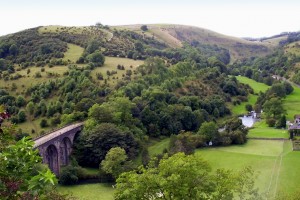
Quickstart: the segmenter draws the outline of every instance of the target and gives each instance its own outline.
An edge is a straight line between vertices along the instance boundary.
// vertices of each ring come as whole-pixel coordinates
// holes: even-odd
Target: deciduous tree
[[[128,158],[124,149],[119,147],[113,147],[115,148],[111,148],[107,153],[104,160],[101,162],[100,167],[103,171],[107,173],[112,175],[115,179],[116,178],[125,170],[124,168],[125,162],[127,159]]]

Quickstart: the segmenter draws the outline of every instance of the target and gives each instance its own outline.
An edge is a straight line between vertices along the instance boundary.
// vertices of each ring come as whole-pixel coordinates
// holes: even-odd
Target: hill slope
[[[244,39],[223,35],[209,30],[197,27],[181,25],[165,25],[147,25],[150,33],[154,35],[157,39],[165,42],[171,47],[181,47],[184,42],[192,43],[192,42],[196,41],[202,44],[215,45],[229,50],[233,60],[239,59],[247,57],[258,56],[262,56],[272,52],[272,50],[279,42],[271,42],[270,40],[266,42],[253,41],[249,41]],[[128,25],[126,26],[119,26],[116,28],[123,29],[128,29],[134,31],[141,31],[140,28],[141,25]]]

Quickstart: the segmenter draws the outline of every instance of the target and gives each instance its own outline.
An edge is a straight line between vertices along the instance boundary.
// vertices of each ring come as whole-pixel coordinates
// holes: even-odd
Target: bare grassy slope
[[[270,52],[269,47],[265,45],[258,42],[253,42],[247,41],[243,39],[232,37],[224,35],[205,29],[196,27],[179,25],[167,25],[160,28],[163,29],[162,30],[169,33],[173,37],[174,37],[183,42],[191,42],[194,40],[198,41],[201,43],[220,46],[229,50],[232,58],[235,60],[240,58],[253,56],[256,55],[264,55]]]
[[[204,44],[215,45],[228,49],[230,52],[233,61],[234,60],[254,56],[262,56],[267,54],[271,52],[273,48],[277,46],[279,42],[277,41],[269,40],[266,42],[250,41],[240,38],[223,35],[206,29],[197,27],[181,25],[156,24],[148,25],[147,26],[149,30],[145,34],[151,34],[157,39],[163,41],[171,47],[181,47],[184,42],[191,42],[194,40]],[[140,32],[140,25],[128,25],[124,26],[119,26],[115,28],[122,29],[129,29],[135,31]],[[274,38],[277,40],[279,38]]]

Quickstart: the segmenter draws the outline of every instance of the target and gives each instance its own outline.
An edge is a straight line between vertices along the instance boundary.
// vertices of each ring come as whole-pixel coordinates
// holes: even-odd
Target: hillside
[[[16,123],[27,133],[36,135],[59,125],[86,118],[88,109],[95,103],[105,102],[107,97],[116,90],[147,74],[152,74],[154,69],[147,69],[139,66],[144,64],[144,60],[155,57],[160,57],[165,63],[166,67],[173,71],[176,64],[186,61],[193,64],[192,72],[208,67],[217,67],[221,73],[226,73],[225,65],[237,59],[242,59],[254,56],[261,56],[271,52],[272,47],[279,43],[279,39],[268,41],[270,44],[249,41],[242,39],[226,36],[207,30],[195,27],[176,25],[147,25],[148,30],[142,31],[140,25],[110,27],[101,25],[96,26],[78,27],[50,26],[33,28],[5,36],[0,38],[0,104],[4,104],[15,117],[11,120]],[[177,97],[183,95],[195,95],[209,98],[213,95],[212,91],[222,90],[227,83],[223,83],[224,79],[219,83],[221,88],[217,85],[209,89],[206,81],[196,81],[183,78],[166,83],[165,89],[172,90]],[[140,95],[141,89],[135,86],[124,91],[127,97],[133,98],[136,93]],[[21,120],[16,115],[25,113],[27,118]],[[100,56],[100,64],[92,60]],[[42,121],[48,120],[47,125],[41,125]],[[212,114],[213,109],[209,108],[207,113]],[[177,87],[170,86],[177,81]],[[190,69],[184,63],[183,68]],[[146,87],[154,83],[146,83]],[[183,75],[188,72],[180,71]],[[219,116],[218,110],[215,116]],[[157,91],[153,89],[150,93]],[[235,96],[236,92],[230,94]]]
[[[149,33],[153,34],[156,39],[163,41],[171,47],[177,48],[182,46],[184,42],[192,43],[196,41],[202,44],[215,45],[222,47],[229,50],[231,57],[233,61],[238,59],[255,56],[261,56],[266,55],[271,52],[274,47],[278,45],[279,41],[285,38],[277,38],[266,40],[262,42],[256,41],[250,41],[243,39],[224,35],[205,29],[197,27],[180,25],[169,25],[147,25]],[[116,28],[123,29],[127,29],[135,31],[140,32],[140,25],[130,25],[126,26],[119,26]]]
[[[280,76],[299,85],[300,83],[300,71],[299,73],[300,65],[300,32],[291,32],[284,36],[274,37],[265,39],[264,42],[272,43],[274,44],[278,43],[279,44],[273,53],[267,55],[263,57],[250,58],[250,57],[246,59],[241,62],[236,62],[231,65],[230,69],[234,74],[239,75],[243,75],[253,79],[259,82],[263,82],[268,85],[270,85],[275,81],[274,77],[277,77],[277,79],[281,79]]]

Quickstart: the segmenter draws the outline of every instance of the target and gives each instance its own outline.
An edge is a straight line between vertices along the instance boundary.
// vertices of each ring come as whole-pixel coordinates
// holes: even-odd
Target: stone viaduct
[[[34,148],[38,149],[41,156],[43,160],[43,163],[47,164],[52,171],[58,176],[60,172],[60,166],[68,165],[69,161],[69,157],[71,153],[74,140],[76,134],[80,133],[83,127],[83,123],[82,122],[63,127],[52,132],[39,137],[34,140]]]

